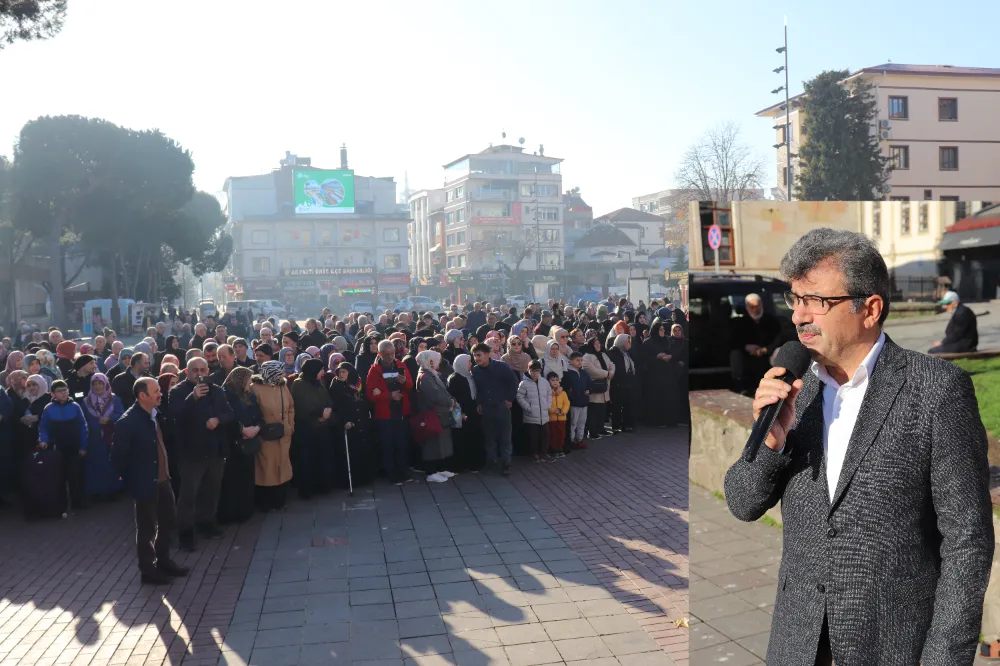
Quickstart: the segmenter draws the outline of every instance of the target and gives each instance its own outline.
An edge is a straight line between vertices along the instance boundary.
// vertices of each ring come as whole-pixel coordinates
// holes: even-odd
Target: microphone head
[[[785,368],[790,375],[797,379],[801,378],[806,372],[811,365],[812,359],[810,352],[801,342],[794,340],[785,343],[779,348],[773,366]]]

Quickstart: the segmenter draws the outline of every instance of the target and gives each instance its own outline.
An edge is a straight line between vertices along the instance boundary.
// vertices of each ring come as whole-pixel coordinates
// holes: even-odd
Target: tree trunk
[[[49,252],[51,313],[52,324],[63,330],[67,322],[66,315],[65,296],[63,288],[64,280],[60,246],[62,232],[66,216],[64,211],[51,222],[47,244]]]
[[[139,278],[144,260],[143,257],[146,249],[141,247],[138,254],[136,262],[134,279],[132,285],[131,292],[137,296]]]
[[[117,250],[111,254],[110,269],[108,272],[110,274],[111,296],[111,303],[110,327],[114,330],[122,335],[127,335],[127,331],[119,331],[121,324],[121,313],[119,299],[118,270],[118,266],[120,254]]]

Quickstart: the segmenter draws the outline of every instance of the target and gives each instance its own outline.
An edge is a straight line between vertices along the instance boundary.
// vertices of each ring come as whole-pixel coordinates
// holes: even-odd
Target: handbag
[[[601,393],[602,394],[607,392],[608,388],[608,384],[606,380],[591,380],[588,389],[592,395],[594,394]]]
[[[443,428],[439,419],[435,411],[431,409],[416,414],[411,417],[410,422],[411,433],[415,441],[419,443],[423,443],[432,438],[439,435],[443,432]]]
[[[276,423],[265,423],[261,428],[258,437],[265,441],[273,441],[282,439],[285,433],[284,422],[278,422]],[[281,398],[281,417],[283,420],[284,414],[284,405],[283,400],[284,388],[279,386]]]

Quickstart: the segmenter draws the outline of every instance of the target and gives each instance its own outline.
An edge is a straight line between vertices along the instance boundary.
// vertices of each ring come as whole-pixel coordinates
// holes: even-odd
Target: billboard
[[[302,170],[293,172],[293,194],[296,214],[338,214],[355,212],[354,170]]]

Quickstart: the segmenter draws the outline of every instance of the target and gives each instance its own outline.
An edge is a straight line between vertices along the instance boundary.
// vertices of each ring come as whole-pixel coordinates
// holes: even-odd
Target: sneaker
[[[576,442],[572,445],[574,449],[580,450],[587,449],[588,447],[587,443],[585,441],[581,440],[581,441]]]
[[[180,565],[170,560],[159,560],[157,563],[157,570],[170,576],[175,577],[181,577],[185,576],[189,573],[190,569]]]
[[[556,458],[559,459],[565,458],[566,454],[565,453],[560,451],[556,454]]]
[[[430,483],[440,483],[447,482],[448,478],[439,473],[435,473],[427,476],[426,481]]]
[[[534,462],[537,463],[541,463],[544,461],[543,460],[540,456],[536,455],[534,457]],[[545,461],[547,461],[549,457],[545,455]]]
[[[444,470],[437,473],[449,479],[457,475],[456,474],[450,471]]]
[[[141,584],[158,585],[166,585],[171,583],[173,579],[167,574],[158,570],[154,570],[150,572],[141,574]]]
[[[595,433],[590,436],[591,441],[592,440],[598,440],[602,438],[602,435]]]

